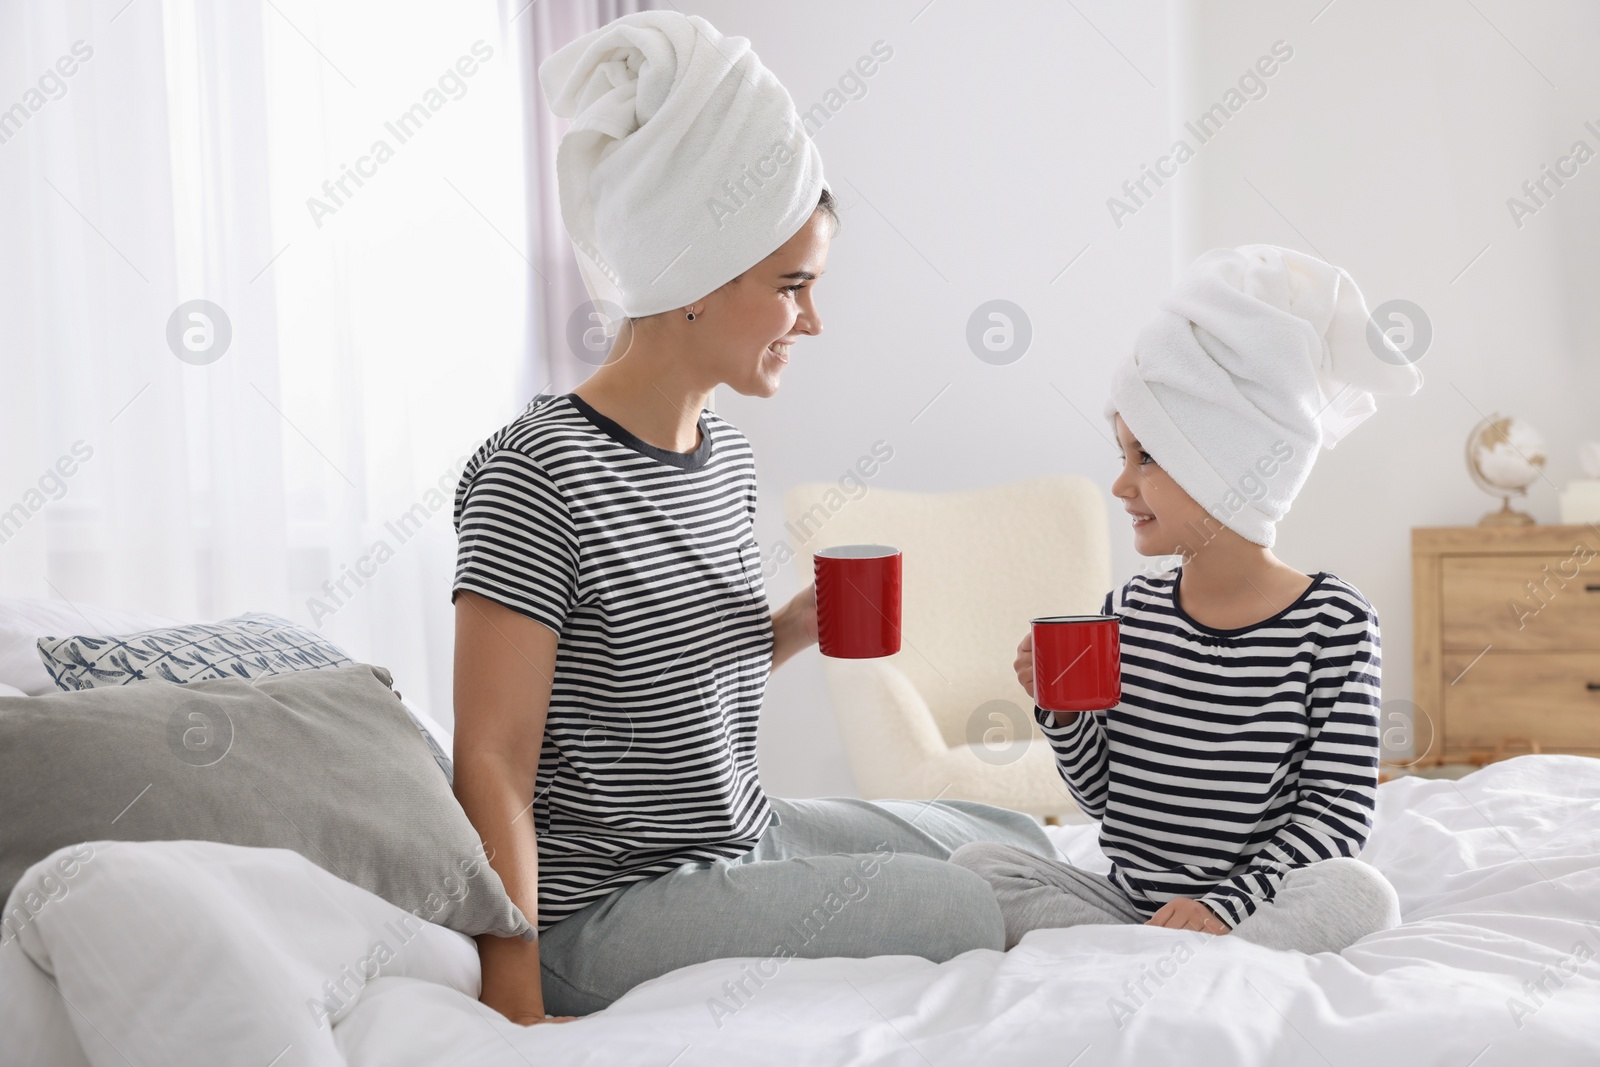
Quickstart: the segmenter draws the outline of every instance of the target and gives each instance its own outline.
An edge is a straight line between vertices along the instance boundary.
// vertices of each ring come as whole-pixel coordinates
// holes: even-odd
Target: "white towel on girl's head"
[[[820,154],[801,124],[789,94],[753,52],[747,38],[722,36],[707,20],[673,11],[655,10],[626,15],[561,48],[541,65],[538,76],[553,113],[573,120],[558,149],[556,165],[562,214],[593,298],[614,301],[631,317],[655,314],[689,304],[743,273],[784,244],[811,216],[825,187]]]
[[[1413,394],[1422,386],[1422,375],[1379,330],[1368,331],[1370,314],[1350,274],[1306,253],[1264,244],[1208,251],[1189,267],[1135,343],[1134,352],[1115,367],[1106,415],[1119,414],[1153,460],[1216,519],[1250,541],[1271,547],[1278,522],[1303,484],[1320,447],[1330,448],[1376,410],[1373,392]]]

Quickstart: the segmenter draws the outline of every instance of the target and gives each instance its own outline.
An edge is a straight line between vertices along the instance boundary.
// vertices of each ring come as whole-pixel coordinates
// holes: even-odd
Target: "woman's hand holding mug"
[[[798,652],[818,642],[818,621],[815,586],[811,585],[800,591],[782,608],[773,614],[774,640],[773,669]]]

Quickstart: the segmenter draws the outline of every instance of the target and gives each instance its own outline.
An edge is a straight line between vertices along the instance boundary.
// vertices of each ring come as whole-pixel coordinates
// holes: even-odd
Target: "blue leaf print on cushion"
[[[159,678],[176,684],[216,678],[250,679],[301,670],[345,666],[354,662],[346,653],[313,631],[270,613],[248,613],[214,623],[196,624],[119,636],[45,637],[36,643],[43,663],[60,689],[73,690]]]
[[[196,624],[118,636],[45,637],[36,644],[45,667],[61,690],[78,690],[158,678],[174,684],[221,678],[253,679],[275,674],[352,665],[355,660],[317,633],[281,617],[263,613],[248,613],[215,623]],[[453,780],[452,762],[419,720],[401,704],[448,780]]]

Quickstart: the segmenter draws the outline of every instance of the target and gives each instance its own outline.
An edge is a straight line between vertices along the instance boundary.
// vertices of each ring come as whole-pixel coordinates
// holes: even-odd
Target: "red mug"
[[[885,657],[901,651],[901,625],[902,554],[897,548],[881,545],[848,545],[819,550],[814,557],[815,591],[818,615],[819,648],[822,654],[833,658],[855,659]]]
[[[1107,710],[1117,705],[1121,700],[1119,618],[1114,615],[1072,615],[1031,619],[1034,650],[1034,697],[1038,708],[1054,712],[1073,712]]]

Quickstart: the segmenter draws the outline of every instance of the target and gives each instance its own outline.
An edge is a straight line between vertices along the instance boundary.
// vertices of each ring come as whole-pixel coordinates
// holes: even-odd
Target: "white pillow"
[[[15,687],[7,684],[0,683],[0,697],[24,697],[30,695]]]
[[[147,612],[133,612],[84,604],[73,604],[63,600],[10,597],[0,597],[0,684],[20,690],[27,696],[60,691],[46,670],[35,646],[40,637],[86,634],[122,634],[181,625],[183,621]]]

